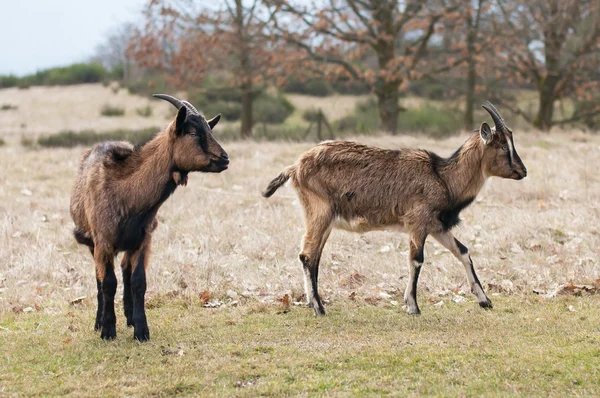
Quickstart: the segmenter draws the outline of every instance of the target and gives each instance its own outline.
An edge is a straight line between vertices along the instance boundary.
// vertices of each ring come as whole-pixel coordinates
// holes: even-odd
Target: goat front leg
[[[410,315],[418,315],[421,313],[417,303],[417,288],[418,280],[421,268],[424,261],[424,246],[427,235],[423,233],[411,232],[409,238],[409,255],[408,259],[409,273],[408,283],[405,291],[404,298],[405,303],[407,306],[407,313]]]
[[[127,322],[127,326],[129,327],[133,326],[133,304],[131,284],[132,267],[131,264],[131,256],[129,252],[124,254],[121,264],[123,279],[123,300],[124,312]]]
[[[151,234],[147,233],[146,238],[139,250],[134,253],[131,257],[132,272],[131,277],[131,292],[133,305],[132,320],[134,331],[134,339],[141,342],[146,341],[150,339],[149,330],[146,317],[144,300],[147,286],[146,281],[146,268],[148,261],[150,252]]]
[[[469,254],[468,248],[455,238],[450,231],[441,233],[433,234],[434,239],[435,239],[452,253],[458,260],[462,262],[465,268],[469,285],[470,283],[471,292],[477,297],[479,304],[482,308],[493,308],[491,300],[487,297],[477,276],[474,269],[472,260]]]
[[[95,252],[95,260],[97,280],[99,283],[99,297],[101,289],[102,297],[102,307],[100,323],[101,339],[110,340],[116,338],[116,318],[114,310],[114,299],[117,287],[117,281],[113,265],[114,256],[112,252],[96,245]],[[100,311],[100,302],[99,309]]]

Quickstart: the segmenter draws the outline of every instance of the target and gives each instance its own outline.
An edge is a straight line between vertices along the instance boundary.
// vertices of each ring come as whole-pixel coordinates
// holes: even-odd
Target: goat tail
[[[281,172],[281,174],[271,181],[266,189],[262,194],[263,197],[268,198],[272,196],[280,187],[284,185],[295,172],[297,167],[294,165],[286,168]]]

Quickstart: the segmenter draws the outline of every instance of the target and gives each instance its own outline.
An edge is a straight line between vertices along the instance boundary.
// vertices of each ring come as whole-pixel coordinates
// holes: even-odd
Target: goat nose
[[[222,152],[222,156],[221,154],[222,159],[229,159],[228,156],[229,155],[225,152]]]

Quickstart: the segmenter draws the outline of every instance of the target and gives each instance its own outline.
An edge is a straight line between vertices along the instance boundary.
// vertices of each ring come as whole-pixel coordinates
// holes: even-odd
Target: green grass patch
[[[18,108],[18,106],[10,104],[3,104],[0,106],[0,110],[2,111],[17,110]]]
[[[99,113],[103,116],[112,117],[117,117],[124,116],[125,114],[125,110],[123,107],[113,106],[109,104],[104,104]]]
[[[105,343],[92,331],[94,312],[90,301],[82,307],[70,307],[55,316],[41,312],[3,314],[0,324],[0,391],[7,395],[57,396],[67,394],[86,396],[160,396],[181,394],[201,396],[278,396],[297,395],[336,396],[391,395],[497,396],[592,396],[600,394],[600,296],[543,299],[536,296],[522,297],[495,297],[495,310],[481,311],[475,302],[457,304],[449,300],[440,308],[423,301],[423,316],[410,317],[397,307],[372,306],[360,301],[337,301],[328,305],[328,317],[315,318],[310,309],[295,307],[285,314],[275,305],[255,311],[252,303],[234,308],[208,309],[201,307],[198,300],[168,299],[165,305],[147,310],[152,341],[142,344],[133,341],[133,331],[125,327],[123,317],[118,310],[117,340]]]
[[[144,117],[148,117],[152,116],[153,110],[152,112],[152,108],[148,105],[144,107],[142,107],[136,108],[136,112],[139,116]]]
[[[56,134],[45,136],[38,138],[37,143],[40,147],[53,148],[61,147],[68,148],[79,146],[89,146],[99,142],[116,140],[117,141],[123,140],[131,142],[135,144],[143,144],[149,141],[155,134],[161,130],[160,128],[149,128],[138,130],[117,130],[106,132],[98,132],[91,130],[85,130],[80,132],[68,131],[63,131]],[[31,145],[26,145],[22,143],[25,146],[33,146]]]

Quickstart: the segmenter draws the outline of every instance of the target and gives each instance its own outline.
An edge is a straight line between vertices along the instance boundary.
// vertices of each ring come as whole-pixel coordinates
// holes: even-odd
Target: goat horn
[[[198,110],[190,103],[188,101],[182,100],[184,101],[181,101],[186,108],[191,111],[195,114],[199,116],[200,116],[200,114]]]
[[[492,103],[488,101],[486,105],[482,105],[482,106],[491,116],[493,120],[496,127],[496,131],[504,131],[505,126],[505,122],[499,114],[497,110]]]
[[[183,106],[185,106],[188,111],[192,114],[199,115],[199,113],[197,109],[191,104],[187,101],[182,101],[172,96],[164,94],[153,94],[153,97],[165,100],[173,105],[178,109],[179,109]]]

